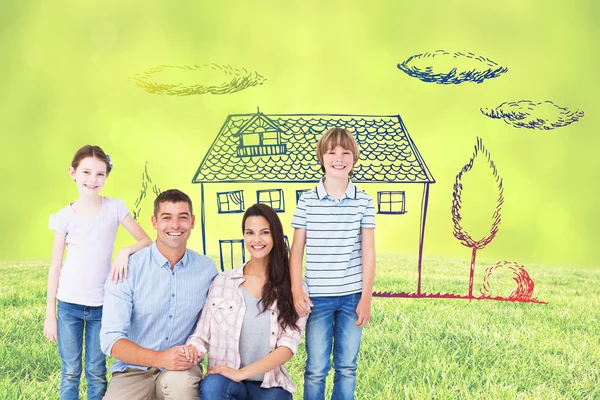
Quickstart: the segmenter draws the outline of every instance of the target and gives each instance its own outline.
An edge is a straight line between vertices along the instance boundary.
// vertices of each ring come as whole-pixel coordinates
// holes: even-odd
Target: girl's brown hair
[[[101,161],[105,163],[107,168],[107,177],[112,169],[112,165],[109,158],[103,150],[99,146],[93,145],[85,145],[78,150],[75,154],[72,160],[71,166],[76,170],[80,163],[84,159],[90,157],[96,158]]]

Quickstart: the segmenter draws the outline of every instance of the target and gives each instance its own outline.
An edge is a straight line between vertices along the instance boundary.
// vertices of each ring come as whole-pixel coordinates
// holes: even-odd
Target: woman
[[[238,399],[291,399],[295,389],[284,365],[295,354],[308,315],[299,316],[295,310],[291,290],[288,253],[280,220],[272,208],[263,204],[255,204],[246,210],[242,222],[244,242],[250,254],[250,260],[239,268],[222,273],[215,278],[210,288],[207,301],[194,332],[188,341],[202,357],[209,352],[208,372],[200,384],[200,398],[205,399],[233,398]],[[308,291],[305,284],[303,290]]]

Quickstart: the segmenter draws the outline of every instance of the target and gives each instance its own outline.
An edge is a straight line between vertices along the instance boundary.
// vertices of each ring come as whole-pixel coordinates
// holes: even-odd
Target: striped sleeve
[[[375,228],[375,209],[373,200],[369,196],[365,212],[361,220],[361,228]]]
[[[296,209],[296,210],[292,219],[291,226],[293,228],[306,228],[306,203],[305,198],[306,192],[300,196]]]

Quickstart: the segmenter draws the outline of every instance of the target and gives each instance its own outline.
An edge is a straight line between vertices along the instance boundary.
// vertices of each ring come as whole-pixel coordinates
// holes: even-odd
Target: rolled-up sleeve
[[[288,327],[282,330],[276,342],[276,347],[284,346],[290,349],[294,355],[297,353],[297,349],[300,342],[302,333],[305,329],[309,313],[305,314],[299,315],[299,318],[297,322],[298,330]],[[302,289],[305,294],[308,295],[308,288],[306,284],[302,281]]]
[[[113,345],[120,339],[127,338],[129,328],[131,321],[133,302],[133,292],[131,286],[131,278],[124,279],[122,283],[115,284],[111,279],[109,275],[105,284],[105,296],[103,308],[102,323],[100,335],[100,343],[102,352],[110,357]]]

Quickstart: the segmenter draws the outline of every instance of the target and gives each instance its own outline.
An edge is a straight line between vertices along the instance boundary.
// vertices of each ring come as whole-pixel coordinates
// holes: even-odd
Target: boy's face
[[[354,161],[352,152],[338,145],[334,148],[331,148],[323,154],[323,165],[325,169],[325,176],[331,178],[343,178],[347,179],[353,169]]]

